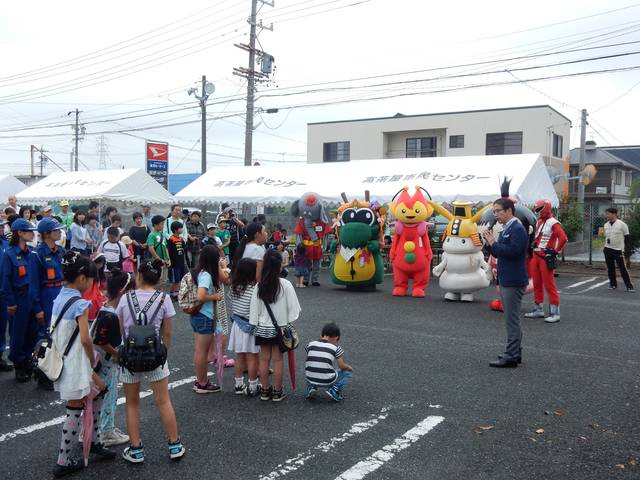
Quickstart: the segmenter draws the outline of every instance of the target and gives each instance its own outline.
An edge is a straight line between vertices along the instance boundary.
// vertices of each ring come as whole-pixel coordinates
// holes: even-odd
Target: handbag
[[[37,353],[37,362],[39,370],[50,380],[54,382],[58,380],[62,372],[64,365],[64,358],[66,357],[79,333],[79,325],[77,325],[70,338],[62,354],[56,347],[52,339],[52,335],[55,329],[62,319],[64,315],[72,305],[82,298],[76,295],[67,301],[58,315],[56,321],[50,328],[40,346]]]
[[[545,249],[545,254],[544,258],[546,265],[548,269],[553,270],[557,269],[557,253],[554,249],[550,248],[546,248],[548,249]]]
[[[271,320],[275,328],[279,348],[281,352],[291,351],[297,348],[299,343],[299,337],[296,329],[290,324],[282,327],[278,325],[272,310],[268,303],[264,302]]]

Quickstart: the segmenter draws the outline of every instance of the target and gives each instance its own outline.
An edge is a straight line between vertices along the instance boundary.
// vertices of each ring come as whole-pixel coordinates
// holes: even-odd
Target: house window
[[[509,132],[507,133],[489,133],[486,137],[486,155],[518,154],[522,154],[522,132]]]
[[[615,184],[618,185],[622,185],[622,171],[618,169],[616,169],[615,172]]]
[[[552,155],[558,158],[562,158],[563,154],[563,137],[559,135],[555,134],[553,134],[553,151]]]
[[[343,162],[350,161],[350,141],[343,141],[339,142],[324,143],[323,147],[324,151],[323,162]]]
[[[449,138],[449,148],[464,148],[464,135],[451,135]]]
[[[632,178],[631,172],[626,172],[625,177],[625,185],[626,187],[630,187],[631,186],[631,182]]]
[[[425,137],[421,138],[406,138],[406,158],[431,157],[437,157],[437,141],[436,137]]]

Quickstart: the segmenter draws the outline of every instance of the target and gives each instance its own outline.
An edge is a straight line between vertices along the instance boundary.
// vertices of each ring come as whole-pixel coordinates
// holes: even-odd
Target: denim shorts
[[[296,277],[300,277],[307,276],[309,273],[309,269],[305,267],[296,267],[295,270],[295,275]]]
[[[222,328],[217,326],[214,320],[200,313],[194,314],[196,315],[191,315],[190,319],[193,332],[199,334],[205,335],[222,333]]]
[[[185,268],[181,267],[169,267],[168,276],[170,284],[171,283],[180,283],[182,279],[186,273]]]

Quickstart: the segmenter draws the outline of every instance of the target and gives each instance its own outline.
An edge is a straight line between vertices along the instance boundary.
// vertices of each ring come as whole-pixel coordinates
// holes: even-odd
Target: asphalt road
[[[608,290],[603,277],[562,275],[557,281],[562,289],[562,322],[551,326],[539,320],[524,320],[523,363],[518,369],[498,370],[487,366],[504,347],[505,333],[502,315],[489,310],[487,304],[494,295],[493,287],[480,292],[473,304],[446,304],[435,280],[429,285],[427,299],[391,297],[391,277],[374,293],[357,293],[334,287],[323,276],[323,287],[298,290],[303,313],[298,325],[304,342],[316,337],[325,321],[336,321],[341,325],[347,361],[354,366],[354,379],[345,392],[345,401],[338,405],[323,397],[311,402],[302,399],[303,348],[296,351],[299,389],[279,405],[233,395],[233,372],[227,369],[222,393],[199,396],[191,391],[193,341],[188,321],[183,315],[175,322],[174,348],[170,353],[172,396],[187,454],[178,464],[169,461],[161,428],[151,397],[142,400],[142,426],[146,457],[144,465],[130,465],[121,459],[93,464],[72,478],[135,478],[312,479],[597,479],[640,478],[640,425],[639,421],[638,342],[640,335],[640,294]],[[48,479],[55,460],[61,430],[57,418],[65,412],[53,392],[38,391],[33,384],[17,385],[10,374],[0,374],[0,478]],[[124,407],[119,406],[117,424],[124,429]],[[532,296],[526,296],[523,308],[531,306]]]

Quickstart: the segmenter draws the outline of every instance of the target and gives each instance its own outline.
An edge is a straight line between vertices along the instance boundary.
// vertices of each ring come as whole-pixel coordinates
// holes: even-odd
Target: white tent
[[[26,188],[26,185],[14,177],[10,175],[0,175],[0,204],[6,203],[8,196],[15,195],[22,191]]]
[[[95,200],[104,203],[113,202],[132,203],[169,204],[173,202],[173,197],[155,180],[144,171],[140,169],[122,169],[116,170],[81,171],[71,172],[58,172],[50,175],[24,190],[17,195],[18,203],[41,204],[66,199],[70,201],[82,201]]]
[[[443,203],[455,200],[467,200],[475,202],[491,202],[500,196],[500,180],[505,177],[512,178],[510,193],[525,204],[532,204],[540,198],[548,198],[554,206],[558,206],[558,198],[541,157],[537,154],[519,155],[478,156],[368,160],[334,163],[260,166],[250,167],[221,167],[210,170],[175,195],[178,202],[212,202],[248,203],[260,205],[280,205],[292,202],[308,191],[316,192],[324,202],[335,204],[340,201],[341,192],[345,192],[349,199],[364,197],[364,191],[369,190],[372,198],[387,203],[405,185],[413,186],[418,185],[428,190],[434,200]]]

